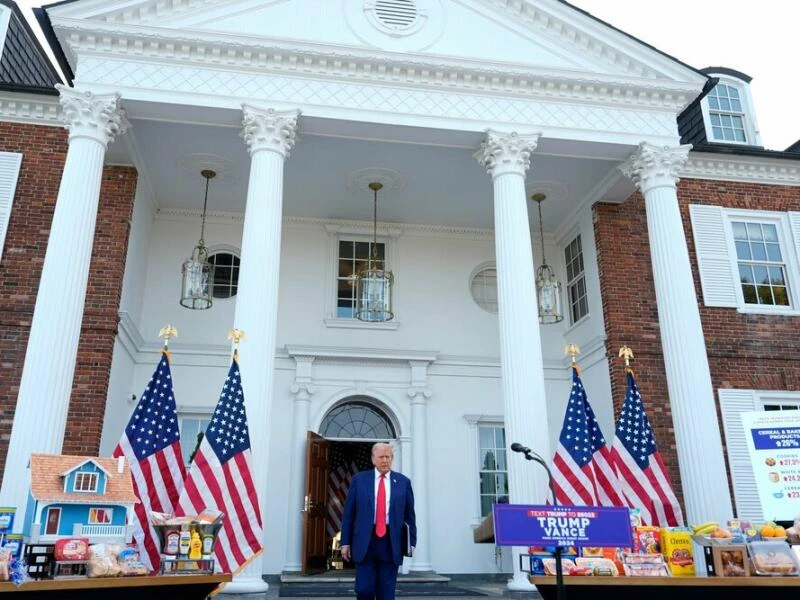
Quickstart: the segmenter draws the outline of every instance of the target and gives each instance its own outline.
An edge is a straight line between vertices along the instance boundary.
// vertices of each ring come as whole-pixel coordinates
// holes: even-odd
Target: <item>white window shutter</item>
[[[744,520],[759,521],[763,520],[762,510],[752,466],[743,424],[741,418],[741,413],[761,409],[757,405],[754,390],[719,389],[719,397],[726,442],[728,459],[733,485],[737,517]]]
[[[726,234],[723,209],[717,206],[691,205],[689,207],[704,303],[706,306],[727,307],[738,307],[737,285],[732,268]]]
[[[10,217],[22,159],[22,154],[18,153],[0,152],[0,259],[2,259],[3,250]]]
[[[800,212],[794,212],[790,211],[788,214],[789,216],[789,220],[793,237],[794,245],[796,252],[797,259],[800,261]]]

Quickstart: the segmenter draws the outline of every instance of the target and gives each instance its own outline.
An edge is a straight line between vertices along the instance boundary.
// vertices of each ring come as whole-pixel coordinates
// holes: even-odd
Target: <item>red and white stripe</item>
[[[659,453],[649,455],[649,467],[640,469],[638,464],[619,440],[615,438],[611,451],[612,459],[618,474],[621,492],[630,507],[640,507],[643,523],[647,525],[662,526],[683,526],[684,520],[681,508],[669,482],[665,467]]]
[[[224,512],[222,526],[216,538],[214,554],[218,570],[234,574],[262,551],[263,530],[257,495],[251,467],[251,453],[249,449],[237,454],[221,464],[205,436],[192,463],[179,499],[176,514],[195,515],[207,508],[213,508]]]
[[[133,482],[134,491],[140,501],[134,506],[133,527],[133,536],[139,551],[141,561],[152,571],[157,571],[160,567],[160,542],[158,534],[152,524],[149,516],[151,512],[172,513],[177,504],[185,475],[180,443],[176,441],[171,445],[138,461],[125,432],[113,453],[114,457],[124,456],[129,464]]]
[[[626,503],[619,492],[619,483],[613,467],[611,453],[605,444],[592,455],[592,460],[581,468],[575,461],[567,449],[560,443],[554,456],[552,472],[556,497],[559,505],[605,506],[624,506]]]

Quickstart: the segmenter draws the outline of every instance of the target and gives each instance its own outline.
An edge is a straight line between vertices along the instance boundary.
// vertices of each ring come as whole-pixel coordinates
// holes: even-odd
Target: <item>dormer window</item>
[[[706,138],[709,143],[716,143],[761,146],[761,142],[749,87],[750,77],[737,71],[720,67],[702,69],[703,74],[716,78],[718,82],[701,101],[702,112],[705,125]]]
[[[98,483],[98,474],[93,472],[76,472],[73,489],[74,492],[96,492]]]
[[[712,136],[715,141],[729,141],[746,143],[747,139],[744,125],[745,117],[739,91],[735,86],[722,83],[718,83],[711,91],[708,96],[709,113],[712,129]]]

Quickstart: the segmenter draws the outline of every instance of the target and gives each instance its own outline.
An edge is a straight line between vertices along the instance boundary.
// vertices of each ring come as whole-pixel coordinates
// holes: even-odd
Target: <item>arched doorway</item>
[[[325,570],[342,570],[353,566],[342,561],[339,549],[341,522],[344,504],[352,476],[357,472],[371,468],[371,449],[373,444],[380,441],[389,442],[397,438],[397,428],[390,416],[377,400],[368,396],[351,396],[341,400],[326,413],[319,427],[319,435],[309,431],[306,467],[306,498],[303,527],[304,572],[309,573]]]

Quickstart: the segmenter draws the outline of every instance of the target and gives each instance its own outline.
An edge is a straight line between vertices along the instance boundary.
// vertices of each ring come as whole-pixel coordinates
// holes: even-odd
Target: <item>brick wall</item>
[[[650,256],[644,198],[637,192],[621,205],[599,204],[594,207],[594,214],[602,297],[607,336],[606,349],[612,360],[611,375],[612,391],[616,415],[624,398],[626,381],[620,359],[616,359],[619,346],[630,345],[635,353],[634,371],[653,426],[658,444],[680,499],[682,495],[661,343]],[[678,195],[705,337],[715,395],[719,388],[733,388],[800,391],[800,317],[741,314],[733,308],[703,307],[701,290],[688,209],[690,204],[709,204],[733,208],[782,211],[800,211],[800,188],[687,179],[679,182]]]
[[[59,184],[67,150],[67,132],[63,128],[22,124],[0,123],[0,151],[22,152],[23,158],[0,268],[0,412],[0,465],[4,465],[34,306]],[[65,452],[97,453],[99,445],[117,316],[128,236],[128,220],[132,212],[136,174],[134,169],[126,167],[105,167],[104,172],[82,333],[64,448]]]

